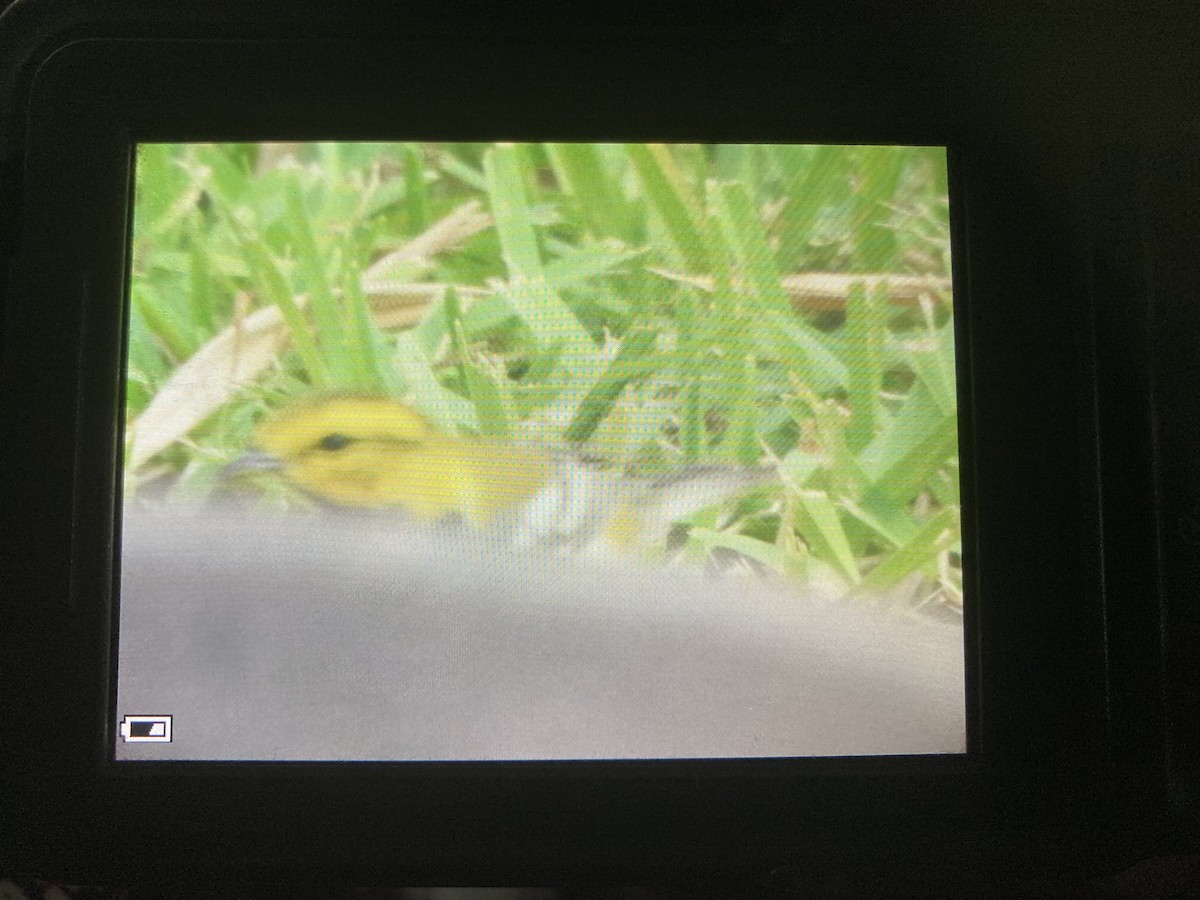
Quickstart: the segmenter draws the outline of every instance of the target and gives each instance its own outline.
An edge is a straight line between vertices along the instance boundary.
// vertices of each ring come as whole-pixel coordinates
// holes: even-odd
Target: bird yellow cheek
[[[378,504],[387,506],[404,507],[417,518],[436,521],[453,514],[472,519],[469,503],[472,489],[470,473],[463,468],[460,460],[436,453],[416,454],[389,467],[377,483]]]
[[[338,505],[357,507],[374,507],[380,505],[380,490],[381,474],[378,468],[365,464],[356,465],[345,459],[336,460],[323,457],[316,457],[295,462],[287,467],[285,474],[290,481],[301,489]]]

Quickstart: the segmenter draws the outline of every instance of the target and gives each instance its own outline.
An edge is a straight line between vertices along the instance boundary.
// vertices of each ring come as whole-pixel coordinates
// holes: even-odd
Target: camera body
[[[899,22],[767,12],[681,24],[665,17],[636,28],[620,16],[579,25],[546,18],[485,24],[463,15],[345,14],[318,3],[276,14],[197,5],[121,4],[80,12],[64,4],[17,4],[0,23],[14,61],[6,73],[3,116],[4,418],[11,429],[3,501],[6,653],[5,802],[20,824],[11,849],[26,867],[95,877],[140,866],[185,871],[219,864],[233,873],[360,872],[397,881],[770,880],[771,873],[902,872],[985,878],[1015,866],[1048,873],[1135,859],[1196,825],[1196,676],[1186,651],[1197,627],[1187,575],[1196,571],[1194,412],[1183,399],[1194,351],[1195,195],[1196,104],[1175,77],[1194,68],[1196,51],[1162,20],[1081,19],[1039,7],[1034,31],[1013,11],[905,10]],[[120,763],[112,758],[116,546],[133,148],[141,141],[395,140],[508,140],[910,144],[948,147],[955,243],[964,529],[967,753],[953,756],[556,762]],[[152,721],[128,725],[156,737]]]

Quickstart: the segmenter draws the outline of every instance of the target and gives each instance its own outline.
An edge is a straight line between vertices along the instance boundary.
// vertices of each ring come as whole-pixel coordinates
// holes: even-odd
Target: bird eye
[[[352,438],[344,434],[338,433],[332,433],[323,437],[318,444],[320,448],[327,451],[338,451],[345,448],[352,442]]]

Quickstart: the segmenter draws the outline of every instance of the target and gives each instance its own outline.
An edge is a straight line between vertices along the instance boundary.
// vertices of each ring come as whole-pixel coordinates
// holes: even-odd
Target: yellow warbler
[[[296,404],[262,422],[256,434],[257,450],[231,465],[229,474],[266,469],[277,470],[296,487],[319,500],[342,507],[399,510],[416,521],[434,523],[456,518],[473,527],[502,530],[504,538],[520,545],[583,548],[599,543],[616,546],[661,541],[673,522],[771,478],[768,470],[694,466],[670,477],[625,478],[566,453],[518,442],[456,436],[440,429],[407,404],[381,397],[333,396]]]

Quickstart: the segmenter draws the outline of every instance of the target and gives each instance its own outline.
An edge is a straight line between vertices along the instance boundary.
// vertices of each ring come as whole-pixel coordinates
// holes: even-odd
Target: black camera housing
[[[764,885],[846,871],[969,880],[1111,868],[1194,839],[1198,816],[1194,578],[1200,561],[1195,448],[1200,417],[1189,398],[1196,355],[1200,114],[1182,75],[1198,71],[1186,20],[1079,15],[1038,4],[859,9],[753,8],[685,23],[654,11],[632,19],[613,7],[576,22],[520,11],[486,21],[442,10],[353,11],[311,2],[268,13],[231,3],[16,4],[0,23],[6,66],[0,124],[1,248],[6,274],[3,326],[5,660],[4,805],[10,825],[0,857],[55,877],[101,881],[129,871],[284,876],[340,873],[395,882],[737,881]],[[949,148],[955,248],[967,604],[968,754],[958,757],[592,763],[394,764],[115,764],[111,759],[113,548],[133,147],[138,141],[395,139],[821,142],[943,145]]]

